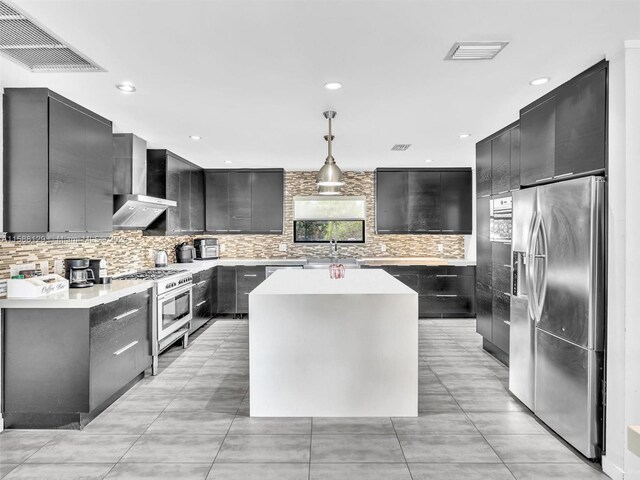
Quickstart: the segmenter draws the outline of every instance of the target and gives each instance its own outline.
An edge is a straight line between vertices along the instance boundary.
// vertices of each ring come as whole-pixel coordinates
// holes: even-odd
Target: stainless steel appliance
[[[510,242],[512,235],[512,205],[513,201],[511,196],[492,199],[490,203],[490,240],[496,242]]]
[[[601,455],[603,417],[602,390],[604,347],[604,178],[591,176],[513,192],[513,240],[512,245],[513,279],[510,313],[510,354],[509,389],[546,424],[588,458],[597,458]]]
[[[219,258],[219,249],[218,240],[214,238],[197,238],[193,240],[196,253],[196,259],[199,260],[211,259],[215,259]]]
[[[185,242],[183,242],[175,246],[175,251],[177,263],[192,263],[196,256],[195,248],[193,246],[189,245]]]
[[[192,274],[187,270],[149,269],[117,277],[121,280],[136,279],[153,280],[155,284],[154,289],[152,340],[152,353],[153,357],[152,370],[152,375],[156,375],[158,367],[158,355],[164,350],[181,338],[184,349],[188,346],[189,324],[193,316]]]
[[[147,196],[147,164],[146,141],[130,133],[113,134],[114,162],[114,197],[113,218],[112,222],[115,229],[132,229],[136,230],[145,229],[161,214],[168,208],[178,206],[176,201]]]
[[[93,286],[95,278],[91,269],[89,268],[90,264],[89,258],[67,258],[65,261],[65,278],[69,280],[69,288],[85,288]]]
[[[155,252],[155,267],[166,267],[168,263],[168,256],[167,252],[163,250],[160,250]]]
[[[90,259],[89,263],[89,267],[93,273],[95,279],[95,283],[100,284],[106,284],[111,283],[111,277],[108,276],[108,263],[106,259]]]
[[[305,267],[302,265],[281,265],[279,266],[266,266],[265,271],[266,277],[264,278],[267,278],[271,275],[276,271],[279,270],[302,269]]]

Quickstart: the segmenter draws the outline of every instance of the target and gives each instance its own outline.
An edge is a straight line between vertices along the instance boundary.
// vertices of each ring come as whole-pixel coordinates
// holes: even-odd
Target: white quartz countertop
[[[301,270],[278,270],[254,289],[249,295],[351,295],[384,294],[417,294],[416,292],[383,270],[373,269],[346,269],[344,279],[331,279],[328,269],[311,270],[303,269]]]
[[[42,297],[32,298],[0,298],[0,308],[6,309],[11,308],[90,308],[105,303],[111,302],[128,295],[141,292],[153,287],[153,281],[147,280],[120,280],[114,279],[111,284],[99,285],[94,285],[93,287],[69,289],[69,291]]]

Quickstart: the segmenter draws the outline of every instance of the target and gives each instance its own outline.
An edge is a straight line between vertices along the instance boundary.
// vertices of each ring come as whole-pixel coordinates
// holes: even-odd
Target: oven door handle
[[[158,295],[158,301],[161,302],[167,299],[167,298],[171,298],[183,293],[192,291],[192,284],[189,284],[184,286],[177,289],[166,292],[160,295]]]

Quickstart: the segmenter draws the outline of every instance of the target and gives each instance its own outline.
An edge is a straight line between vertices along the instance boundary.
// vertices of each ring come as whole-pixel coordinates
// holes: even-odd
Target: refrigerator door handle
[[[548,239],[545,225],[541,214],[538,229],[542,246],[541,253],[534,256],[542,261],[542,275],[540,293],[537,306],[538,316],[537,322],[540,323],[546,297],[547,289],[548,258]]]
[[[529,244],[527,260],[528,265],[527,270],[528,276],[527,276],[530,299],[528,303],[530,314],[536,323],[540,322],[541,315],[539,308],[539,303],[537,277],[536,253],[539,236],[539,232],[541,220],[541,215],[539,211],[534,212],[533,222]]]

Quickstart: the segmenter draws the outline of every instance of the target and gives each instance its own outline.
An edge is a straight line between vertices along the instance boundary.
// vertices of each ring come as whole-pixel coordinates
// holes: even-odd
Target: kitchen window
[[[364,220],[300,220],[294,222],[294,243],[328,243],[332,240],[342,243],[365,243],[365,224]]]
[[[293,226],[295,243],[328,243],[332,240],[342,243],[365,243],[365,235],[366,202],[364,196],[301,196],[293,198]]]

